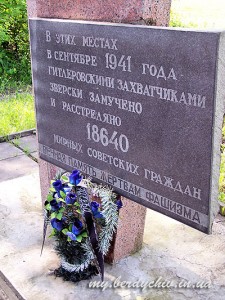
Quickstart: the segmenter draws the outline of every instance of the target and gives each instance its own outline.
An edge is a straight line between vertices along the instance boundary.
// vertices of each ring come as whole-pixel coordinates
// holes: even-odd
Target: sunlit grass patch
[[[0,136],[3,136],[21,131],[31,129],[35,127],[35,120],[34,105],[33,96],[28,93],[19,93],[6,97],[0,100]]]

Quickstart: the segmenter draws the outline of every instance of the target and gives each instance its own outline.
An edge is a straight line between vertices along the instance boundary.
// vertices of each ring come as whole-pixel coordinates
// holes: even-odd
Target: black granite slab
[[[171,30],[144,26],[75,22],[58,20],[30,19],[30,29],[33,77],[36,104],[38,136],[41,158],[67,170],[77,168],[89,175],[96,181],[111,185],[115,191],[128,198],[204,232],[208,232],[211,225],[209,221],[213,146],[213,128],[217,66],[217,57],[220,33]]]

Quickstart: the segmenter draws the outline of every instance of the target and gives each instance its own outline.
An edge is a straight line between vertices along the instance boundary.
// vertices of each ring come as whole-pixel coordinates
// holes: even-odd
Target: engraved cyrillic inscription
[[[211,164],[214,118],[217,56],[218,52],[219,34],[156,28],[145,26],[89,23],[72,21],[35,19],[30,21],[33,74],[37,113],[37,126],[39,137],[41,158],[69,171],[76,168],[101,183],[111,185],[113,189],[124,196],[202,231],[207,232],[209,225],[211,178]]]

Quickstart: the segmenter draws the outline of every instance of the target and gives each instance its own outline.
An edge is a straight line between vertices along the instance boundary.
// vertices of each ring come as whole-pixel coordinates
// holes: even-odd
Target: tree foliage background
[[[12,89],[18,87],[18,85],[26,85],[31,84],[30,58],[29,45],[28,25],[27,21],[26,0],[1,0],[0,3],[0,79],[0,92],[3,92],[8,89]]]

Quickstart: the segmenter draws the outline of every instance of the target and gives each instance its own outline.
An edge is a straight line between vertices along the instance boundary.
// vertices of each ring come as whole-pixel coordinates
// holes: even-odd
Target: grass
[[[31,85],[26,84],[21,82],[13,82],[15,81],[11,80],[12,81],[6,80],[6,82],[2,82],[4,81],[4,77],[0,85],[0,100],[6,97],[14,94],[23,93],[30,93],[31,95],[32,89]]]
[[[31,94],[27,92],[21,93],[15,93],[14,95],[10,95],[0,100],[0,136],[4,136],[13,133],[33,128],[35,127],[35,122],[34,103],[33,98]]]

